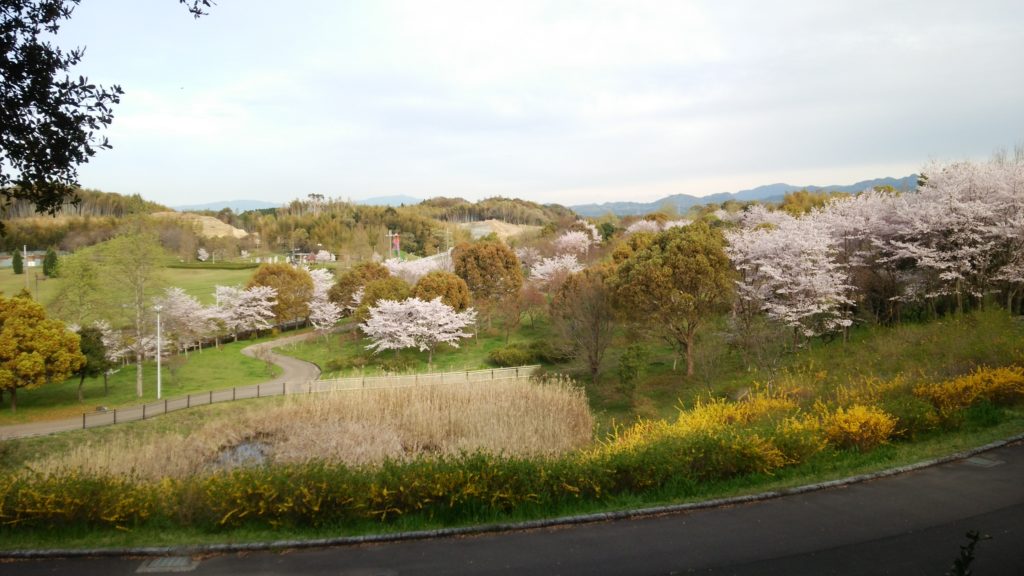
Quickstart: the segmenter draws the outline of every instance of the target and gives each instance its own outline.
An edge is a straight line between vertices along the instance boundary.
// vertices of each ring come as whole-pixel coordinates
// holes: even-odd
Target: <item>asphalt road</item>
[[[974,575],[1024,575],[1024,444],[1017,443],[967,459],[873,481],[739,505],[622,521],[474,536],[297,550],[160,559],[158,563],[183,563],[196,575],[246,574],[259,575],[301,574],[342,576],[535,574],[556,575],[645,575],[668,574],[740,575],[943,575],[950,569],[968,530],[977,530],[993,537],[977,545]],[[0,562],[0,574],[74,574],[78,576],[134,574],[154,559],[132,558],[79,559]]]

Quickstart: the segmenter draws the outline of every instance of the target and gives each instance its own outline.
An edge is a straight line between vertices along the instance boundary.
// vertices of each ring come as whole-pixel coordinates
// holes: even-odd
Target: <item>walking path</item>
[[[281,374],[276,378],[261,384],[265,386],[280,386],[287,382],[292,383],[306,382],[318,379],[321,373],[320,368],[312,363],[274,353],[274,348],[314,338],[317,334],[310,332],[277,339],[272,341],[249,346],[240,351],[246,355],[258,359],[263,353],[272,362],[282,368]],[[50,434],[84,428],[82,416],[69,419],[52,420],[5,426],[0,426],[0,440]]]

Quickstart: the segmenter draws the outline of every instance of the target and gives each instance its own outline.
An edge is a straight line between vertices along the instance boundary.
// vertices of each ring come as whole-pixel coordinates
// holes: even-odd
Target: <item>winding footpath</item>
[[[253,358],[259,358],[263,356],[282,369],[281,374],[274,379],[261,383],[266,386],[279,386],[285,382],[305,382],[318,379],[321,373],[320,368],[312,363],[275,353],[273,349],[294,343],[315,338],[316,334],[311,331],[249,346],[241,350],[241,353]],[[82,417],[69,418],[71,419],[52,420],[5,426],[0,426],[0,440],[51,434],[61,432],[82,429]]]

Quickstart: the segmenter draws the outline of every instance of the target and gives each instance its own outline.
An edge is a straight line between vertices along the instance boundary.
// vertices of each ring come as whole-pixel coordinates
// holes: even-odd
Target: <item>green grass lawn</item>
[[[181,288],[187,293],[196,298],[205,305],[213,304],[215,300],[214,295],[215,286],[219,285],[228,286],[244,286],[253,275],[254,270],[250,269],[234,270],[216,269],[165,268],[163,272],[167,285]]]
[[[216,285],[232,286],[237,285],[245,286],[255,270],[249,269],[235,270],[211,269],[163,268],[162,273],[167,286],[179,287],[206,305],[214,303],[214,289]],[[19,275],[14,274],[12,269],[0,269],[0,292],[7,296],[13,296],[26,287],[26,277],[28,281],[28,287],[34,299],[48,307],[52,304],[58,293],[63,281],[60,277],[48,278],[43,275],[41,267],[27,268],[25,274]]]
[[[359,336],[355,329],[312,341],[294,344],[279,348],[277,352],[318,364],[324,372],[322,378],[382,374],[386,371],[408,373],[427,372],[428,353],[412,349],[396,351],[386,351],[374,354],[365,347],[372,341]],[[462,340],[457,348],[449,345],[441,345],[434,353],[432,371],[437,372],[472,370],[496,367],[488,359],[490,351],[505,346],[504,332],[497,328],[489,331],[483,328],[478,336]],[[550,337],[550,327],[539,322],[535,328],[526,323],[510,335],[509,344],[527,344],[535,340]],[[353,365],[358,358],[367,364],[362,368]],[[354,320],[348,319],[346,323],[355,324]]]
[[[108,394],[104,395],[103,378],[86,379],[84,386],[84,403],[77,401],[78,378],[74,378],[31,390],[21,389],[18,393],[18,406],[16,414],[11,412],[7,403],[0,410],[0,425],[18,424],[35,421],[75,417],[101,406],[112,408],[135,405],[156,400],[156,375],[155,362],[145,362],[143,373],[144,398],[138,398],[135,393],[136,371],[134,365],[125,366],[109,378]],[[263,339],[228,343],[220,347],[191,352],[188,357],[178,356],[164,360],[162,368],[162,390],[165,399],[204,391],[250,385],[270,379],[280,373],[279,368],[241,354],[241,349]]]

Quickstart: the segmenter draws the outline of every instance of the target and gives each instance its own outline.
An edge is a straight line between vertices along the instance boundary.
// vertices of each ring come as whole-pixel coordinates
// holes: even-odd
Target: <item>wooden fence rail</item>
[[[201,392],[139,405],[103,411],[82,413],[82,429],[146,419],[178,410],[217,403],[256,398],[296,394],[303,394],[350,390],[406,387],[410,386],[492,381],[531,376],[537,371],[538,365],[505,368],[441,373],[432,373],[392,376],[376,376],[343,378],[291,383],[260,384]]]

